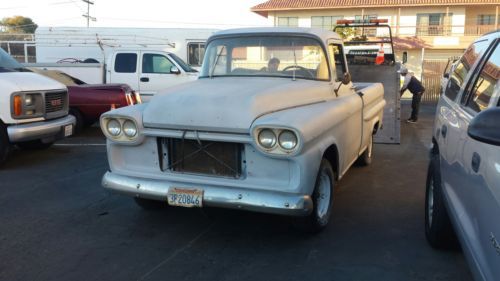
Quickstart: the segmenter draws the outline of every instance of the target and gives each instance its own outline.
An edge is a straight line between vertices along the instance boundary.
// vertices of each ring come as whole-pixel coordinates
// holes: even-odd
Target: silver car
[[[427,239],[434,248],[445,248],[452,247],[458,239],[476,280],[500,280],[500,109],[499,105],[500,87],[499,79],[500,75],[500,30],[486,35],[474,42],[466,51],[454,67],[444,92],[438,104],[433,132],[431,155],[427,179],[425,218],[425,230]]]

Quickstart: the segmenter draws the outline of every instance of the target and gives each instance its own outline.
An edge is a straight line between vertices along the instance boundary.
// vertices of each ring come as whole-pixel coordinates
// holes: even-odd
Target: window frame
[[[469,104],[474,95],[473,96],[473,91],[479,78],[480,77],[485,66],[491,57],[498,48],[500,43],[500,39],[497,38],[490,43],[484,54],[476,64],[477,65],[473,70],[473,74],[467,83],[467,84],[462,93],[460,100],[460,105],[463,109],[465,111],[473,116],[475,116],[482,111],[477,112],[469,106]],[[488,104],[488,108],[491,107],[492,102],[494,104],[496,98],[493,92],[493,95],[490,100]],[[486,39],[476,42],[488,41]]]
[[[337,74],[337,66],[335,60],[334,54],[330,52],[330,46],[334,46],[338,47],[340,54],[339,54],[343,62],[342,65],[343,70],[342,72],[342,76],[346,73],[348,72],[347,63],[344,50],[343,48],[343,44],[339,43],[334,40],[329,40],[328,43],[328,51],[329,57],[330,55],[329,61],[331,72],[331,79],[335,82],[339,82],[341,81],[343,77],[338,77]],[[333,75],[335,72],[335,78]]]
[[[187,47],[187,64],[191,66],[200,67],[203,61],[203,59],[205,52],[206,42],[200,42],[202,41],[193,42],[195,41],[191,42],[188,42]],[[198,62],[196,63],[192,63],[191,61],[190,52],[190,48],[193,46],[197,46],[198,48]],[[203,52],[201,51],[203,48]]]
[[[142,54],[142,56],[141,73],[148,74],[173,74],[171,71],[171,70],[173,66],[177,67],[176,64],[171,61],[166,55],[157,53],[146,52]],[[170,64],[171,64],[169,69],[168,72],[155,72],[153,58],[156,56],[165,58]],[[152,61],[152,72],[148,72],[144,71],[145,56],[153,56]]]

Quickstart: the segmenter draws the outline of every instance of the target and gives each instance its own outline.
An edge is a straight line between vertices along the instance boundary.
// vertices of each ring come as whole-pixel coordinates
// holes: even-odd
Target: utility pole
[[[81,15],[87,19],[87,28],[89,28],[89,22],[90,20],[95,21],[96,21],[96,19],[95,17],[91,17],[90,14],[90,5],[94,5],[94,2],[87,0],[81,0],[86,3],[87,3],[87,13],[83,15]]]

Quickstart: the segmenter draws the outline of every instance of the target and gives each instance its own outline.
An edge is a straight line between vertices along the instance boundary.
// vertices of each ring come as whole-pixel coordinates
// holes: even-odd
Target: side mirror
[[[497,121],[500,120],[500,107],[496,107],[494,108],[488,109],[480,113],[475,117],[471,121],[468,128],[468,135],[472,138],[478,141],[496,146],[500,146],[500,122]]]
[[[449,73],[444,73],[443,76],[443,78],[449,79]]]
[[[405,52],[403,52],[402,57],[402,63],[405,64],[407,63],[408,59],[408,54],[405,50]]]
[[[350,73],[346,72],[345,74],[344,72],[344,75],[341,81],[342,83],[342,84],[346,85],[350,83],[351,81],[351,77]]]
[[[170,73],[173,74],[179,74],[181,73],[179,69],[175,66],[172,66],[170,69]]]

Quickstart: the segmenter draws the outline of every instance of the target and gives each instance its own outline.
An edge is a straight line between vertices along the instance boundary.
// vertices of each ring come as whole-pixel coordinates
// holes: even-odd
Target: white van
[[[67,88],[58,82],[35,73],[28,72],[16,61],[0,48],[0,95],[0,164],[6,160],[12,144],[22,148],[46,148],[58,139],[72,135],[74,125],[76,121],[72,115],[68,115],[68,97]]]

